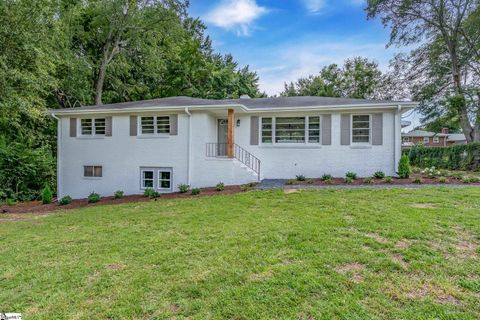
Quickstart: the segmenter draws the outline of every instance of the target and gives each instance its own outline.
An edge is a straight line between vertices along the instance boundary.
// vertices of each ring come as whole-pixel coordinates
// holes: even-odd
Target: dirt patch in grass
[[[389,241],[387,239],[376,233],[370,233],[366,234],[367,237],[372,239],[378,242],[383,244],[387,244]]]
[[[408,264],[404,259],[402,255],[398,254],[393,254],[391,257],[392,261],[393,261],[398,264],[404,269],[406,269],[408,268]]]
[[[456,235],[456,242],[454,245],[457,257],[463,259],[473,259],[477,257],[477,252],[478,245],[476,240],[474,236],[468,231],[459,227],[455,227]]]
[[[412,245],[412,241],[408,239],[401,239],[395,243],[395,248],[403,250],[407,249]]]
[[[363,277],[362,273],[365,268],[363,264],[355,262],[351,263],[350,263],[338,266],[335,269],[336,272],[340,274],[347,275],[345,274],[351,275],[351,278],[354,283],[359,283],[363,281]]]
[[[299,189],[284,189],[284,193],[287,194],[297,193],[301,190]]]
[[[106,268],[113,271],[120,271],[124,269],[125,269],[126,266],[124,264],[118,263],[114,263],[106,265]]]
[[[272,277],[273,275],[273,271],[269,270],[264,272],[258,273],[253,273],[249,275],[248,276],[248,281],[255,282],[259,282],[264,281]]]
[[[169,309],[172,314],[178,314],[178,313],[180,310],[180,305],[175,303],[174,304],[170,304]]]
[[[430,203],[414,203],[409,205],[413,208],[430,209],[434,209],[438,208],[438,206],[434,204]]]
[[[439,286],[435,284],[423,284],[423,285],[413,289],[409,290],[405,293],[405,297],[409,299],[423,299],[429,297],[436,302],[440,304],[448,304],[459,305],[460,301],[452,295]]]

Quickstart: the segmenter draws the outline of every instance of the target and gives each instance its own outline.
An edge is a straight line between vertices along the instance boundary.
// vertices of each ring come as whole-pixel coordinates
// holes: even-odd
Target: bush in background
[[[114,199],[119,199],[124,197],[124,192],[120,190],[118,190],[114,192]]]
[[[197,195],[201,193],[201,189],[199,188],[192,188],[191,193],[193,195]]]
[[[41,193],[41,199],[43,204],[48,204],[52,203],[53,197],[52,191],[50,189],[47,184],[47,186],[44,187]]]
[[[332,180],[333,178],[333,176],[329,174],[323,174],[321,178],[322,181]]]
[[[216,188],[216,191],[223,191],[225,188],[225,186],[223,182],[219,182],[219,184],[218,182],[215,188]]]
[[[72,198],[71,197],[67,195],[67,196],[62,197],[58,202],[61,206],[69,204],[72,202]]]
[[[402,155],[399,162],[398,173],[398,174],[400,177],[401,178],[409,178],[411,173],[411,168],[409,158],[407,155]]]
[[[352,180],[356,180],[357,178],[357,174],[354,172],[347,172],[345,175],[346,178],[351,178]]]
[[[144,195],[145,197],[149,197],[150,199],[154,199],[160,197],[160,193],[152,188],[146,188],[144,191]]]
[[[479,142],[462,145],[456,145],[448,147],[442,147],[430,148],[422,146],[416,146],[412,148],[408,154],[411,164],[417,166],[424,168],[433,166],[438,168],[456,170],[472,170],[474,171],[480,169],[480,142]]]
[[[373,175],[373,177],[377,179],[381,179],[385,178],[385,173],[382,171],[376,171]]]
[[[190,187],[189,185],[185,184],[179,184],[178,187],[180,193],[184,193],[188,192],[188,191]]]
[[[304,175],[296,175],[296,180],[301,181],[305,181],[305,179],[306,179]]]
[[[100,201],[101,198],[100,195],[94,192],[93,192],[91,193],[90,193],[87,199],[87,202],[90,203],[95,203],[99,201]]]

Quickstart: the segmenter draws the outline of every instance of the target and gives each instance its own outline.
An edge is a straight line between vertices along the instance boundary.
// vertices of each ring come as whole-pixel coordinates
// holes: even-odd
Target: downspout
[[[191,183],[190,179],[191,173],[191,126],[191,118],[192,114],[190,112],[188,107],[185,107],[185,112],[188,116],[188,132],[187,151],[187,185],[190,185]]]
[[[61,145],[62,130],[61,121],[59,117],[57,117],[54,113],[50,113],[52,117],[57,120],[57,158],[56,163],[57,187],[57,199],[58,199],[62,196],[61,189],[61,149],[60,151]]]
[[[395,133],[394,154],[394,164],[395,172],[398,172],[398,164],[400,160],[401,152],[401,114],[402,106],[398,104],[397,109],[397,113],[395,119]]]

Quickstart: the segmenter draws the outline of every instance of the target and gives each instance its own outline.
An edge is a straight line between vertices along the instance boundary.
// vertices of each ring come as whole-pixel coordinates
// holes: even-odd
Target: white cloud
[[[267,8],[258,5],[255,0],[224,0],[205,15],[205,18],[207,22],[211,23],[216,26],[229,30],[235,30],[239,36],[247,36],[250,34],[252,27],[252,23],[261,16],[268,12]]]
[[[319,13],[322,8],[323,10],[323,8],[325,4],[325,0],[303,0],[303,2],[308,11],[315,14]]]

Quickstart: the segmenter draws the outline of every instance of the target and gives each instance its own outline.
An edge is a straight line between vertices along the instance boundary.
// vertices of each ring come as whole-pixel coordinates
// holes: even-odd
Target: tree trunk
[[[103,86],[105,78],[106,70],[106,62],[107,61],[103,60],[100,66],[95,83],[95,105],[101,105],[103,104],[102,100]]]

